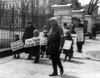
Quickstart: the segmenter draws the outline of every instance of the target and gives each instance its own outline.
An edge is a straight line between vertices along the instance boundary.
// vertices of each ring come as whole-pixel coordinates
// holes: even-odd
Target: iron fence
[[[8,14],[4,15],[3,15],[1,19],[0,26],[0,48],[5,48],[10,47],[10,43],[14,40],[14,34],[17,34],[15,33],[19,34],[20,38],[22,37],[24,30],[26,26],[26,24],[28,20],[30,20],[30,18],[34,18],[33,21],[35,28],[41,30],[42,29],[44,25],[48,25],[48,23],[47,19],[51,17],[51,15],[38,15],[32,16],[29,18],[29,15],[26,16],[26,21],[22,22],[22,15],[18,14],[12,16],[12,14],[6,15]],[[26,23],[24,25],[25,25],[25,26],[21,26],[23,25],[22,23]]]

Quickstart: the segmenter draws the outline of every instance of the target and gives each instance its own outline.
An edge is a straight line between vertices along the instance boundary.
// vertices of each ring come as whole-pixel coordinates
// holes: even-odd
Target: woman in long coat
[[[65,41],[65,40],[69,40],[72,41],[72,42],[71,46],[69,50],[65,49],[63,49],[63,53],[65,54],[64,63],[66,60],[68,56],[70,61],[73,56],[73,42],[71,35],[69,31],[68,30],[65,34],[67,35],[65,37],[64,35],[63,42],[63,46]]]
[[[32,27],[32,22],[28,22],[27,24],[27,28],[26,26],[23,36],[23,39],[22,37],[24,44],[25,42],[25,40],[33,37],[33,32],[35,29],[33,25]],[[31,50],[30,49],[32,48],[25,48],[25,53],[29,53],[29,55],[27,59],[31,59]]]

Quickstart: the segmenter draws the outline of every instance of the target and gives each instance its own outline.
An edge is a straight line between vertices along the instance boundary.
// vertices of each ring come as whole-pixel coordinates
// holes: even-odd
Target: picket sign
[[[31,47],[36,46],[40,44],[40,38],[38,37],[34,37],[32,38],[26,39],[25,42],[25,47]]]
[[[77,40],[77,34],[71,34],[71,36],[73,40],[73,50],[75,51],[77,48],[76,44]]]
[[[82,27],[78,28],[76,28],[77,40],[77,42],[83,42],[84,40],[84,28]]]
[[[73,38],[74,43],[76,43],[77,38],[77,34],[71,34],[72,40]]]
[[[23,48],[24,46],[24,44],[22,40],[17,40],[19,41],[12,42],[10,43],[12,51],[16,51]]]
[[[72,42],[71,40],[65,40],[64,44],[63,49],[68,50],[71,48]]]
[[[41,37],[40,40],[40,45],[47,45],[47,37]]]
[[[47,37],[32,37],[34,38],[26,39],[25,42],[25,47],[31,47],[39,45],[47,45]]]

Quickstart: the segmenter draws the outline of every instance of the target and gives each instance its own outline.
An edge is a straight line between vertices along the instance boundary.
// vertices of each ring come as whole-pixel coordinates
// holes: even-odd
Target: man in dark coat
[[[23,36],[23,39],[22,37],[24,44],[25,42],[25,40],[33,37],[33,32],[35,29],[33,25],[32,27],[32,22],[28,22],[27,24],[27,28],[26,26]],[[32,48],[25,48],[25,53],[29,53],[28,59],[31,59],[31,54],[32,54],[30,49]]]
[[[60,70],[60,74],[63,74],[64,70],[63,72],[63,68],[60,58],[60,45],[61,39],[61,35],[63,35],[63,31],[61,27],[58,26],[57,19],[56,17],[53,17],[49,19],[50,23],[52,27],[49,32],[48,43],[48,45],[50,53],[53,66],[53,73],[48,76],[54,76],[58,75],[57,70],[57,66],[59,66]]]

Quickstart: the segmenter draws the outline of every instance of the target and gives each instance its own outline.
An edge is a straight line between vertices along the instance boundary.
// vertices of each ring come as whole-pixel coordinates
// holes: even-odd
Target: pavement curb
[[[0,58],[1,58],[12,55],[13,53],[11,49],[12,48],[6,49],[6,48],[0,51]]]
[[[100,61],[100,59],[94,57],[90,55],[87,55],[86,52],[81,55],[87,59],[98,61]]]

